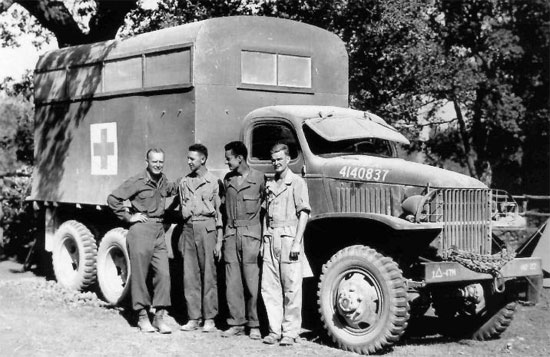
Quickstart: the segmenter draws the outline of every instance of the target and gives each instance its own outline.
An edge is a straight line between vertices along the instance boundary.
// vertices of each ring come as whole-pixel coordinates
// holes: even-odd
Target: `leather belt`
[[[257,225],[258,225],[261,223],[257,220],[239,220],[235,219],[231,223],[227,224],[231,227],[247,227]]]
[[[206,216],[193,216],[189,218],[191,219],[189,220],[194,221],[206,221],[212,219],[212,220],[216,219],[214,217]]]
[[[295,226],[298,224],[298,220],[284,220],[280,221],[270,220],[268,219],[267,223],[268,227],[275,228],[287,227],[291,226]]]

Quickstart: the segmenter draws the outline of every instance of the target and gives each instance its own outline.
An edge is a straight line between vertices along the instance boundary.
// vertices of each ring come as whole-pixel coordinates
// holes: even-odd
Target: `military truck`
[[[348,72],[346,47],[336,35],[312,26],[283,19],[255,17],[233,17],[212,19],[118,40],[51,51],[40,58],[35,72],[36,110],[36,168],[31,199],[44,206],[46,249],[51,251],[56,278],[61,284],[76,289],[87,289],[96,279],[106,300],[116,305],[126,294],[128,278],[131,271],[125,244],[126,228],[106,208],[106,197],[121,182],[144,166],[144,152],[151,146],[162,146],[166,152],[166,173],[171,180],[186,173],[185,156],[189,145],[198,141],[210,148],[209,169],[221,178],[227,171],[223,157],[223,144],[233,140],[242,139],[250,150],[248,164],[271,175],[270,149],[274,143],[287,143],[291,156],[290,168],[304,177],[309,188],[312,210],[305,236],[306,253],[318,284],[318,307],[323,326],[339,347],[360,353],[380,352],[400,339],[411,319],[422,315],[432,306],[437,316],[453,328],[445,332],[480,339],[497,337],[510,323],[518,299],[537,300],[529,286],[541,286],[541,259],[515,256],[492,233],[492,225],[517,219],[517,205],[504,193],[491,190],[477,180],[463,175],[397,158],[397,145],[406,145],[410,141],[373,113],[348,108]],[[173,240],[171,227],[165,235]]]

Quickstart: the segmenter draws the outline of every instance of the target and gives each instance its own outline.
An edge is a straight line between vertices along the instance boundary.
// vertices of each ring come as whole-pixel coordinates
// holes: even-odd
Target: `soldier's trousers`
[[[260,269],[258,260],[261,243],[259,237],[252,237],[247,235],[243,235],[242,228],[236,227],[234,234],[226,235],[224,243],[224,254],[226,278],[226,294],[229,311],[228,325],[234,326],[245,324],[250,327],[258,327],[259,323],[257,309],[257,300],[259,292],[259,283]]]
[[[131,268],[130,283],[130,289],[132,301],[132,309],[137,310],[151,306],[166,307],[171,305],[170,294],[170,280],[167,249],[164,237],[164,231],[162,223],[154,222],[147,222],[145,223],[135,223],[130,227],[126,237],[127,244]],[[151,304],[151,297],[147,285],[147,278],[150,267],[153,272],[153,299]]]
[[[285,231],[275,228],[272,236],[264,236],[263,265],[261,287],[261,291],[269,322],[269,331],[278,335],[287,336],[293,338],[297,338],[300,332],[302,319],[301,313],[302,301],[302,265],[301,261],[291,262],[289,260],[290,247],[292,247],[293,237],[280,235]]]
[[[189,319],[211,319],[215,318],[218,312],[217,274],[214,253],[217,237],[215,223],[213,219],[209,219],[204,221],[198,221],[188,222],[184,224],[179,246],[183,259],[183,272],[184,294]]]

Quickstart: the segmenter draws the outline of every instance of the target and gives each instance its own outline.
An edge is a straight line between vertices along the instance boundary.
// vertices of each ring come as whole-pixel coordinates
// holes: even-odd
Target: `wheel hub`
[[[380,300],[375,288],[369,284],[362,274],[356,273],[349,278],[341,281],[338,288],[337,299],[337,309],[339,313],[346,321],[351,326],[357,328],[361,328],[360,323],[367,323],[370,327],[376,320],[376,301]]]

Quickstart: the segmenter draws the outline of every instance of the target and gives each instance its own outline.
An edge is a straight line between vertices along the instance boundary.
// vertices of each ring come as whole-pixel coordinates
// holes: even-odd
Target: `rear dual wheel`
[[[96,266],[97,248],[95,239],[88,228],[78,221],[73,220],[69,220],[60,225],[55,234],[52,255],[52,261],[56,280],[62,285],[67,288],[75,290],[82,290],[90,286],[95,282],[96,274]]]
[[[507,294],[506,292],[500,293],[494,291],[491,284],[488,283],[484,284],[472,284],[479,292],[478,302],[475,304],[470,304],[466,308],[452,299],[442,297],[434,294],[434,307],[436,315],[440,318],[441,333],[448,336],[463,338],[468,338],[481,341],[498,338],[510,325],[516,310],[517,304],[514,293]]]
[[[391,259],[366,246],[352,246],[339,251],[324,265],[319,284],[318,297],[319,309],[324,326],[328,334],[340,348],[358,353],[368,354],[380,351],[390,346],[400,339],[406,328],[409,316],[409,308],[405,283],[402,273],[397,264]]]
[[[102,294],[106,301],[113,305],[121,304],[129,292],[130,264],[126,241],[127,230],[122,228],[116,228],[107,232],[103,238],[99,246],[97,262],[98,270],[98,281]]]
[[[129,290],[130,265],[126,241],[127,230],[122,228],[115,228],[106,233],[102,240],[98,250],[95,238],[87,227],[75,220],[69,220],[60,225],[55,234],[52,255],[53,268],[56,279],[63,286],[70,289],[80,291],[90,287],[96,280],[96,273],[100,289],[106,301],[114,305],[121,303],[127,295]]]

